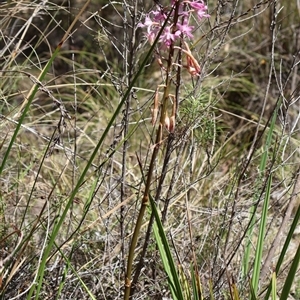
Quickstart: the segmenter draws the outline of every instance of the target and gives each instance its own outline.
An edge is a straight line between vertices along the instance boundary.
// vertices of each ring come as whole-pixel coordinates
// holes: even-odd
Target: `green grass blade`
[[[277,296],[276,279],[277,281],[276,277],[276,273],[274,272],[273,272],[272,277],[272,300],[276,300]]]
[[[264,201],[262,213],[258,239],[257,244],[255,259],[253,271],[252,284],[254,291],[255,295],[257,292],[260,273],[261,268],[262,254],[264,243],[266,227],[269,203],[271,191],[272,180],[272,176],[270,175],[268,179],[266,193]]]
[[[278,259],[277,265],[276,263],[275,273],[278,274],[285,257],[287,252],[287,250],[293,237],[293,235],[299,223],[300,217],[300,204],[295,215],[289,231],[285,241],[284,245]],[[272,289],[272,280],[269,285],[269,286],[268,290],[264,299],[266,300],[269,299]]]
[[[251,283],[250,284],[250,295],[252,300],[257,300],[256,294]]]
[[[289,293],[297,271],[299,263],[300,257],[300,244],[299,242],[298,248],[293,260],[292,259],[292,264],[286,279],[284,284],[280,298],[280,300],[287,300],[289,297]]]
[[[178,269],[179,277],[181,285],[183,291],[184,299],[189,300],[191,300],[191,292],[189,283],[187,278],[185,274],[182,266],[180,265],[179,264]]]
[[[196,300],[200,300],[197,286],[197,280],[193,265],[191,265],[191,275],[192,283],[193,299]]]
[[[248,277],[247,276],[249,270],[249,266],[251,250],[252,244],[251,239],[255,225],[256,221],[255,212],[255,208],[253,205],[250,209],[250,214],[251,222],[249,225],[249,227],[246,236],[245,251],[243,256],[242,267],[242,276],[244,279]]]
[[[264,246],[265,235],[269,204],[272,182],[272,175],[270,174],[268,178],[267,183],[266,192],[263,204],[262,213],[260,222],[260,226],[258,234],[258,239],[255,252],[255,257],[252,278],[251,283],[253,290],[254,294],[257,295],[259,279],[260,275],[261,267],[262,253]],[[277,112],[280,104],[278,104],[273,114],[265,145],[265,150],[262,156],[259,169],[261,174],[266,173],[266,168],[268,157],[268,153],[272,143],[272,137],[274,130],[275,124],[277,117]],[[253,300],[253,296],[250,298]]]
[[[8,146],[1,163],[0,168],[0,175],[2,174],[13,145],[15,142],[18,134],[22,125],[33,100],[38,90],[39,86],[38,82],[33,85],[33,86],[29,95],[27,102],[21,115],[18,122]],[[57,48],[45,66],[40,75],[38,79],[40,83],[45,77],[47,73],[55,58],[59,52],[60,48]]]
[[[156,241],[159,249],[164,268],[168,276],[169,285],[173,296],[173,299],[184,300],[183,292],[175,265],[166,236],[160,219],[153,198],[149,196],[151,207],[155,217],[155,222],[153,228],[155,236]]]
[[[159,231],[157,224],[154,224],[153,229],[155,237],[156,242],[159,250],[161,259],[163,263],[164,269],[167,275],[168,281],[168,282],[173,299],[180,299],[177,297],[177,293],[176,291],[177,289],[174,282],[173,274],[169,265],[167,255],[164,248]]]

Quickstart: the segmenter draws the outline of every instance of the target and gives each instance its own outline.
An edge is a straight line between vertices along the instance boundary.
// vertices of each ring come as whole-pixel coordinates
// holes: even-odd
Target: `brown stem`
[[[149,168],[144,195],[143,194],[141,209],[140,209],[137,221],[133,235],[129,251],[129,254],[127,262],[127,269],[125,281],[125,289],[124,300],[128,300],[130,296],[131,283],[132,263],[133,265],[134,252],[137,242],[140,229],[142,225],[142,222],[146,207],[149,202],[149,192],[151,184],[153,171],[160,144],[161,144],[162,124],[159,124],[156,139],[156,143],[153,151]]]
[[[168,63],[166,73],[166,83],[162,100],[161,110],[160,121],[156,135],[156,139],[151,159],[147,176],[145,190],[143,195],[141,207],[130,245],[128,258],[127,263],[127,268],[125,280],[125,287],[124,300],[129,300],[130,296],[131,286],[131,277],[134,254],[139,234],[142,224],[142,222],[146,207],[149,202],[149,196],[152,179],[155,163],[160,146],[162,142],[163,129],[167,115],[167,110],[170,91],[171,79],[171,75],[173,64],[174,49],[174,45],[171,43],[169,51]],[[180,1],[179,0],[175,7],[173,23],[174,25],[175,23],[174,30],[178,20],[178,14]]]

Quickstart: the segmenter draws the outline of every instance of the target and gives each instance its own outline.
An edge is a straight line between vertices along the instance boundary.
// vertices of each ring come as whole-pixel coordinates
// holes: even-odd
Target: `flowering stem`
[[[181,67],[177,67],[177,83],[175,99],[173,99],[173,105],[171,118],[170,120],[167,111],[170,99],[170,89],[172,82],[172,73],[174,66],[173,58],[176,40],[180,39],[180,46],[182,45],[181,40],[185,36],[192,37],[191,31],[194,27],[188,25],[188,19],[187,15],[191,12],[195,10],[200,18],[201,12],[207,9],[202,0],[185,1],[179,0],[172,0],[171,8],[167,16],[160,5],[158,10],[150,12],[146,17],[144,23],[139,25],[139,27],[147,27],[147,32],[146,36],[152,45],[158,42],[161,44],[161,51],[167,50],[168,54],[166,70],[165,82],[163,96],[161,102],[159,123],[157,129],[155,142],[149,166],[149,169],[145,179],[145,188],[141,202],[141,206],[131,241],[127,263],[127,267],[125,279],[125,287],[124,300],[128,300],[132,296],[131,277],[134,254],[146,208],[149,203],[150,190],[155,164],[159,150],[163,140],[163,136],[173,131],[175,126],[175,119],[178,107],[178,101],[180,78]],[[188,56],[188,64],[193,68],[197,68],[198,66],[196,61],[189,51],[188,46],[186,46],[186,50],[176,47],[180,53],[183,52]],[[155,96],[154,105],[152,112],[152,123],[154,126],[158,112],[158,89]],[[184,12],[186,5],[186,2],[194,9]],[[171,15],[172,17],[172,22],[168,22]],[[181,17],[182,23],[178,22]],[[181,61],[181,53],[179,57]]]
[[[142,200],[142,204],[139,213],[132,239],[129,252],[125,282],[125,289],[124,300],[128,300],[130,298],[131,282],[132,265],[134,256],[134,250],[136,246],[143,218],[146,208],[149,203],[149,196],[152,179],[155,163],[160,146],[162,142],[164,123],[167,116],[167,109],[169,97],[169,93],[171,82],[171,73],[173,64],[174,46],[172,41],[169,50],[169,55],[167,65],[165,84],[163,96],[162,100],[160,120],[157,131],[156,135],[156,139],[152,154],[146,181],[145,189]],[[179,0],[175,5],[174,24],[178,23],[177,22],[178,18]]]
[[[142,224],[143,217],[145,213],[146,208],[149,203],[149,194],[155,162],[159,149],[161,142],[162,142],[163,128],[164,121],[167,113],[167,103],[169,92],[170,80],[170,76],[172,68],[172,64],[174,49],[173,44],[170,48],[168,63],[166,82],[167,83],[164,89],[164,91],[160,121],[156,135],[156,139],[148,171],[145,189],[142,200],[142,202],[137,221],[132,238],[129,251],[125,281],[125,287],[124,300],[129,300],[130,296],[132,267],[134,255],[134,251],[136,246],[139,234]],[[168,20],[173,10],[172,8],[164,24],[164,26],[166,25]],[[160,33],[163,29],[162,27]]]

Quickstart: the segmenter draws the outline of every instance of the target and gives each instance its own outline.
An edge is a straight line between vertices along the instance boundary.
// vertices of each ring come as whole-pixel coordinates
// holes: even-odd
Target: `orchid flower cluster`
[[[180,2],[179,10],[178,15],[182,17],[182,23],[178,22],[175,25],[170,22],[165,27],[162,34],[160,36],[159,42],[162,46],[163,50],[169,48],[171,44],[181,37],[185,37],[194,38],[192,33],[194,26],[189,25],[189,22],[191,14],[196,13],[199,20],[210,17],[208,16],[210,15],[206,13],[207,7],[202,0],[182,0],[184,1],[176,0],[171,0],[171,5],[172,13],[174,13],[173,7],[175,3]],[[156,10],[152,10],[151,12],[146,15],[144,23],[140,23],[138,27],[147,28],[147,33],[146,35],[148,40],[152,45],[164,23],[167,19],[170,10],[163,8],[159,5],[156,5]],[[170,19],[172,19],[172,14]]]
[[[147,14],[143,23],[139,23],[137,27],[146,28],[146,36],[149,42],[152,46],[159,34],[157,52],[157,57],[160,67],[165,70],[168,75],[168,77],[171,72],[172,65],[180,66],[172,61],[172,54],[168,60],[168,67],[165,69],[162,62],[162,56],[163,52],[173,53],[173,49],[177,49],[183,53],[186,57],[186,65],[181,65],[193,76],[199,76],[201,72],[200,66],[197,60],[193,55],[186,40],[193,38],[193,34],[194,26],[190,25],[190,21],[194,15],[196,17],[200,20],[210,17],[207,13],[207,7],[203,1],[204,0],[171,0],[170,6],[167,7],[157,4],[154,9]],[[161,114],[161,122],[169,132],[174,132],[178,101],[173,99],[172,104],[173,105],[171,117],[168,116],[166,103],[162,105]],[[152,115],[152,124],[155,125],[159,111],[158,90],[157,88],[155,95],[154,108],[151,109]],[[173,95],[169,94],[167,86],[171,85],[170,81],[166,80],[164,99],[169,99],[174,97]]]
[[[162,5],[156,5],[155,9],[151,11],[146,15],[144,23],[139,23],[138,27],[146,28],[147,31],[146,36],[150,44],[152,45],[163,26],[164,26],[163,32],[160,35],[158,43],[162,51],[170,49],[171,45],[175,46],[176,40],[188,38],[192,39],[194,26],[189,24],[192,15],[196,14],[199,20],[210,17],[207,13],[207,7],[203,1],[204,0],[171,0],[171,6],[166,8],[162,7]],[[187,59],[187,63],[186,67],[192,76],[199,76],[201,70],[197,61],[193,56],[189,48],[188,44],[184,41],[184,49],[181,50],[186,54]],[[178,7],[177,13],[178,17],[175,25],[174,22],[175,7]],[[165,24],[166,20],[168,24]]]

